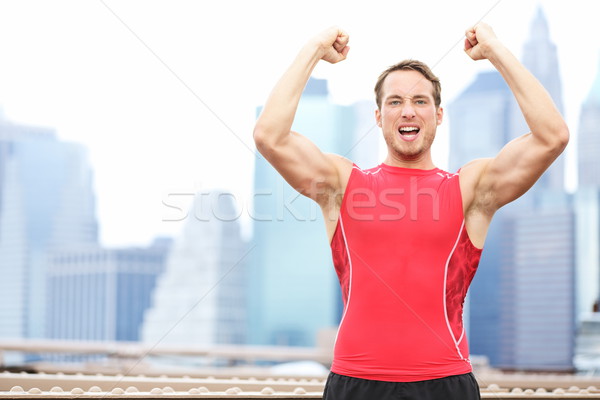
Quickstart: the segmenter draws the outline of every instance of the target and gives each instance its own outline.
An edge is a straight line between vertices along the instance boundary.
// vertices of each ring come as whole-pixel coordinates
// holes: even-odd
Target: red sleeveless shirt
[[[336,341],[332,371],[338,374],[367,379],[400,382],[427,380],[472,372],[462,317],[464,299],[479,262],[481,251],[471,243],[465,228],[458,174],[448,173],[439,169],[427,170],[394,167],[382,164],[374,169],[362,170],[354,166],[343,199],[338,223],[331,244],[334,265],[341,285],[344,309]]]

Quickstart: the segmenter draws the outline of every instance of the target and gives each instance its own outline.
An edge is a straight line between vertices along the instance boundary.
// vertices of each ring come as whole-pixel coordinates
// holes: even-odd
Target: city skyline
[[[121,217],[119,225],[123,233],[121,234],[126,242],[113,242],[104,238],[101,244],[108,247],[136,246],[143,242],[139,241],[130,233],[133,232],[132,225],[136,225],[136,218],[129,214],[140,211],[136,207],[127,206],[128,202],[134,202],[141,209],[146,207],[144,204],[155,202],[160,199],[159,209],[154,214],[139,214],[144,217],[138,227],[151,236],[144,243],[155,237],[167,236],[167,232],[151,230],[152,221],[158,217],[163,225],[168,222],[173,226],[190,222],[193,217],[200,221],[219,220],[220,221],[235,221],[236,228],[239,221],[248,221],[253,219],[252,215],[259,216],[259,219],[268,214],[270,220],[280,220],[279,211],[270,214],[261,212],[260,201],[278,202],[277,206],[290,207],[294,209],[307,198],[294,203],[295,199],[300,196],[290,188],[293,193],[288,195],[278,196],[278,190],[281,189],[281,184],[273,184],[273,182],[266,182],[269,189],[263,189],[264,186],[255,186],[245,192],[240,187],[228,186],[226,178],[223,179],[222,185],[217,186],[216,183],[221,177],[233,172],[241,177],[247,177],[248,172],[255,172],[254,180],[251,178],[243,184],[255,184],[261,180],[256,177],[269,174],[267,172],[275,174],[275,171],[262,160],[260,156],[253,153],[253,145],[248,144],[246,139],[251,139],[251,132],[246,132],[246,135],[239,135],[235,128],[231,128],[227,121],[219,117],[226,114],[214,110],[197,93],[192,91],[204,107],[212,113],[212,117],[229,130],[229,133],[225,132],[226,138],[234,143],[229,145],[230,148],[242,146],[245,147],[250,156],[252,156],[253,165],[259,166],[261,161],[264,165],[260,168],[247,165],[245,159],[234,151],[223,153],[219,149],[210,145],[212,142],[202,145],[198,156],[201,159],[203,153],[208,158],[208,153],[225,154],[222,161],[209,165],[206,169],[195,169],[187,163],[190,161],[180,154],[173,154],[182,168],[181,175],[176,175],[176,179],[168,184],[170,185],[168,191],[158,178],[154,181],[156,171],[141,160],[148,151],[156,156],[155,164],[166,168],[172,162],[165,154],[172,152],[170,144],[175,143],[181,149],[189,147],[188,142],[178,140],[178,136],[166,130],[160,138],[153,138],[164,145],[161,152],[154,151],[144,145],[144,140],[138,141],[137,146],[132,149],[127,142],[130,138],[122,137],[123,146],[113,149],[114,162],[106,164],[104,168],[109,168],[121,172],[121,184],[127,183],[127,192],[102,192],[98,189],[101,185],[96,186],[97,190],[93,195],[91,190],[79,191],[74,190],[78,187],[73,186],[65,196],[70,210],[89,203],[89,206],[85,207],[85,217],[94,222],[84,225],[96,239],[97,228],[102,229],[106,223],[99,211],[99,223],[95,222],[95,201],[88,202],[77,201],[78,194],[87,193],[88,197],[97,197],[100,204],[102,198],[108,198],[126,211],[124,219]],[[573,224],[576,219],[580,221],[584,212],[582,209],[577,209],[577,214],[573,214],[570,207],[572,196],[562,193],[562,188],[556,182],[562,182],[562,170],[558,179],[541,179],[536,188],[541,190],[552,188],[561,192],[557,197],[557,193],[542,194],[538,199],[545,205],[538,212],[529,215],[528,210],[523,213],[524,218],[518,218],[508,221],[514,225],[513,230],[516,233],[503,236],[515,237],[514,243],[509,243],[508,251],[512,255],[505,261],[512,267],[514,266],[514,271],[519,273],[509,277],[513,285],[517,289],[501,296],[506,299],[520,298],[518,293],[532,292],[535,296],[528,296],[539,304],[550,304],[554,301],[558,305],[549,306],[545,313],[509,304],[508,309],[514,307],[518,312],[505,312],[504,315],[509,315],[508,325],[513,326],[513,320],[529,321],[536,318],[540,321],[548,315],[553,316],[561,306],[565,311],[562,313],[566,318],[549,321],[564,328],[560,333],[563,336],[557,335],[557,343],[569,343],[561,348],[557,345],[552,347],[557,354],[560,353],[558,358],[542,347],[536,349],[530,343],[536,343],[535,336],[538,332],[533,332],[525,322],[518,324],[522,329],[518,331],[501,331],[505,342],[510,342],[511,345],[516,343],[522,347],[514,354],[527,356],[521,359],[503,350],[501,353],[507,355],[502,362],[506,366],[511,366],[511,363],[517,363],[519,366],[531,366],[535,364],[525,364],[541,354],[549,357],[537,365],[551,364],[555,367],[559,365],[566,365],[572,358],[573,346],[571,346],[571,320],[577,314],[572,311],[581,307],[582,309],[589,309],[589,298],[598,285],[587,285],[590,287],[586,289],[586,296],[579,296],[573,304],[571,304],[575,299],[570,297],[569,291],[572,286],[574,274],[572,272],[575,266],[573,263],[562,262],[566,259],[573,260],[573,253],[581,250],[584,246],[580,244],[578,249],[574,248],[572,241],[560,239],[562,247],[551,241],[560,236],[557,232],[567,233],[568,238],[574,238],[574,232],[584,232]],[[317,70],[316,76],[323,76],[324,79],[312,79],[313,84],[317,84],[318,91],[323,97],[314,105],[309,98],[310,84],[306,90],[304,100],[301,104],[294,128],[304,133],[324,151],[334,151],[347,156],[358,163],[359,166],[369,168],[369,163],[374,163],[373,158],[367,162],[362,162],[361,157],[367,155],[373,155],[373,152],[368,152],[368,149],[377,147],[377,144],[370,141],[375,138],[376,127],[371,127],[367,117],[369,116],[369,100],[357,99],[355,103],[347,103],[339,94],[341,93],[339,86],[337,86],[337,94],[335,93],[337,85],[342,81],[329,66]],[[496,147],[501,147],[510,136],[518,136],[524,125],[515,123],[515,121],[504,121],[509,128],[506,129],[498,120],[505,116],[505,112],[499,111],[494,102],[486,103],[481,101],[482,97],[473,97],[470,102],[464,104],[463,108],[451,116],[449,108],[453,106],[453,102],[459,95],[444,97],[445,100],[443,104],[446,108],[444,129],[439,130],[439,139],[434,150],[434,158],[440,167],[454,172],[464,161],[460,165],[451,165],[450,169],[445,164],[451,161],[448,152],[449,131],[452,126],[453,134],[458,134],[458,140],[452,140],[453,146],[455,143],[465,144],[468,151],[464,155],[460,148],[452,148],[452,154],[461,154],[468,157],[466,159],[489,156],[497,152]],[[531,70],[540,78],[540,71],[550,71],[548,89],[559,106],[563,103],[560,96],[554,95],[561,92],[560,78],[565,75],[562,62],[562,59],[556,60],[554,57],[548,56],[554,52],[554,46],[546,46],[545,44],[527,42],[529,32],[534,32],[530,25],[527,27],[527,34],[525,35],[524,44],[521,49],[510,48],[522,61],[524,56],[521,52],[529,47],[529,52],[524,55],[529,55],[533,60],[545,60],[546,62]],[[273,246],[279,250],[291,243],[300,244],[300,246],[292,246],[301,253],[298,256],[293,256],[293,251],[288,251],[286,256],[288,259],[302,259],[306,257],[301,249],[307,247],[302,244],[304,238],[319,239],[309,231],[303,233],[296,227],[293,229],[299,232],[299,239],[275,231],[271,236],[256,234],[256,228],[252,236],[253,242],[248,253],[251,253],[256,246],[258,249],[253,256],[261,253],[260,246]],[[38,125],[16,120],[10,114],[3,116],[0,108],[0,123],[8,126],[14,126],[20,129],[29,129],[42,132],[48,131],[53,140],[59,141],[66,148],[69,146],[76,147],[81,154],[93,153],[96,149],[89,143],[75,138],[65,138],[60,134],[60,127],[37,127]],[[281,344],[306,344],[305,334],[288,323],[285,329],[277,326],[274,329],[269,328],[273,340]],[[207,206],[208,198],[202,196],[210,192],[213,188],[222,188],[224,197],[218,197],[244,209],[226,213],[223,215]],[[502,80],[497,73],[487,68],[478,69],[477,78],[469,81],[471,85],[462,85],[462,93],[465,94],[481,78],[478,85],[489,89],[491,83],[491,87],[497,88],[499,82]],[[264,274],[267,277],[277,277],[277,273],[284,272],[287,278],[294,275],[291,272],[302,272],[302,278],[306,278],[305,286],[310,286],[314,290],[317,286],[310,282],[310,274],[308,268],[302,270],[303,265],[289,270],[281,268],[281,261],[276,260],[271,269],[265,269],[268,272]],[[41,187],[52,180],[44,178],[44,175],[36,171],[51,172],[54,167],[62,165],[60,162],[54,162],[52,167],[44,167],[42,164],[31,164],[30,173],[31,187]],[[18,182],[17,175],[6,167],[4,177],[13,179],[10,181],[11,186],[6,178],[6,187],[4,187],[4,195],[0,201],[5,200],[5,204],[18,204],[15,187]],[[302,290],[299,292],[300,301],[294,300],[294,294],[284,285],[281,285],[282,290],[274,294],[275,301],[272,299],[266,303],[284,305],[281,299],[301,303],[304,308],[308,308],[308,302],[301,300],[305,294]],[[101,166],[95,165],[81,169],[77,163],[69,164],[70,168],[66,167],[63,169],[76,176],[83,171],[84,182],[88,184],[94,174],[102,174]],[[19,220],[15,217],[21,214],[13,212],[4,212],[13,218],[6,220],[3,226],[1,223],[0,227],[5,227],[0,231],[8,232],[13,225],[16,226]],[[298,318],[299,312],[288,312],[293,309],[284,310],[280,315],[273,314],[278,324],[285,319],[286,313],[290,314],[290,320],[295,323],[302,319]],[[159,198],[146,195],[146,197],[137,197],[145,193],[144,186],[159,188],[164,191],[162,197]],[[237,98],[235,92],[229,98],[233,103],[228,110],[226,106],[225,111],[237,112],[237,102],[243,102],[245,97]],[[567,297],[566,300],[543,290],[544,287],[558,287],[557,282],[561,282],[561,288],[558,292]],[[12,156],[11,146],[0,144],[0,159],[3,155],[8,161]],[[554,263],[561,273],[570,279],[562,279],[559,274],[545,275],[544,272]],[[489,246],[486,244],[487,252],[503,242],[490,233]],[[310,208],[309,217],[311,221],[318,222],[319,210],[314,203],[310,203],[314,208]],[[202,235],[193,235],[193,238],[188,238],[190,243],[196,243],[195,250],[202,253],[204,248],[198,241]],[[331,111],[339,108],[354,109],[354,113],[340,113],[332,112],[320,103],[331,104]],[[549,20],[551,43],[557,43],[558,52],[561,50],[559,41],[554,41],[552,33],[555,23]],[[538,9],[531,15],[530,22],[540,16],[539,9],[548,18],[545,8]],[[319,116],[318,112],[311,117],[306,117],[302,110],[316,110],[324,114]],[[45,159],[41,151],[32,153],[36,157],[23,158],[23,160]],[[119,166],[119,157],[128,155],[128,166]],[[184,176],[193,177],[196,173],[199,179],[184,185]],[[64,229],[60,232],[65,241],[72,236],[70,230]],[[599,81],[598,66],[595,66],[592,79],[597,84]],[[579,125],[571,126],[571,134],[575,137],[579,134]],[[168,231],[168,236],[178,237],[182,235],[181,230]],[[230,249],[225,251],[234,259],[239,258],[240,255]],[[504,88],[504,93],[499,98],[493,97],[505,104],[505,96],[508,93],[507,88]],[[27,201],[38,200],[41,196],[29,196],[27,194],[23,196]],[[580,108],[592,88],[591,82],[579,106]],[[331,127],[334,125],[329,123],[329,118],[332,118],[340,128],[339,131]],[[214,176],[210,180],[204,181],[202,179],[208,171]],[[582,119],[582,126],[592,127],[589,131],[593,135],[593,122],[586,125]],[[523,234],[523,237],[535,238],[529,241],[522,240],[520,236],[523,231],[529,235]],[[145,122],[152,125],[154,115],[147,115],[148,121]],[[300,288],[303,282],[298,278],[292,280]],[[317,246],[311,244],[308,247],[317,255]],[[577,141],[570,146],[573,154],[577,148]],[[211,215],[197,214],[210,208]],[[544,257],[524,257],[531,254],[543,254]],[[252,209],[252,200],[257,200],[258,208]],[[198,203],[188,210],[187,206],[190,201]],[[314,280],[326,284],[332,283],[320,278]],[[585,270],[596,270],[597,262]],[[556,214],[556,206],[563,207],[561,213]],[[515,106],[511,104],[510,113],[517,112]],[[310,261],[309,265],[319,267],[318,262]],[[136,179],[126,179],[133,171]],[[360,118],[360,122],[355,127],[353,120]],[[223,83],[223,88],[229,88],[229,81]],[[56,139],[54,139],[54,128],[59,132]],[[322,243],[327,253],[330,252],[324,241]],[[171,297],[169,288],[162,291]],[[575,186],[566,186],[572,193]],[[279,287],[272,282],[265,286]],[[557,173],[546,174],[546,176],[559,176]],[[492,154],[480,154],[488,150],[492,151]],[[192,261],[187,267],[197,267]],[[60,263],[56,264],[57,272],[62,266]],[[543,281],[537,278],[543,276],[549,279]],[[593,160],[593,152],[590,147],[588,150]],[[143,132],[149,136],[153,134],[153,131]],[[317,291],[323,295],[328,289]],[[165,179],[170,175],[166,170],[164,174]],[[258,336],[267,337],[268,335],[262,332]],[[255,279],[264,279],[257,273]],[[164,323],[158,323],[156,326],[162,328]],[[315,258],[324,260],[322,254]],[[332,94],[329,98],[326,94],[329,90]],[[95,129],[93,122],[87,125]],[[499,215],[495,218],[497,222],[501,220]],[[313,322],[318,321],[312,313]],[[249,236],[251,231],[247,229],[246,236]],[[236,298],[234,301],[241,304],[242,302]],[[494,82],[488,80],[494,75]],[[134,130],[134,136],[141,133]],[[32,212],[32,219],[38,215]],[[514,272],[511,269],[506,277]],[[232,289],[227,292],[234,293],[235,289]],[[122,112],[128,112],[129,109],[123,109]],[[469,124],[475,120],[478,124]],[[319,233],[323,233],[322,224]],[[591,245],[597,249],[597,243]],[[0,183],[2,183],[3,176],[0,176]],[[571,158],[572,165],[576,159]],[[254,223],[255,228],[261,224]],[[355,104],[360,104],[360,107],[354,107]],[[0,187],[0,194],[2,194],[3,188]],[[45,213],[46,216],[56,213]],[[260,101],[256,106],[260,109]],[[81,160],[85,161],[85,157],[81,156]],[[34,180],[41,177],[40,182]],[[259,298],[260,296],[251,296],[252,298]],[[478,133],[486,132],[485,136]],[[6,206],[9,211],[14,209]],[[210,250],[203,253],[211,254]],[[198,132],[204,132],[202,127]],[[324,143],[334,143],[326,146]],[[449,86],[452,88],[456,81]],[[352,133],[348,127],[352,126]],[[575,280],[582,280],[580,276]],[[364,153],[357,155],[354,152]],[[156,337],[149,339],[155,341]],[[537,290],[532,290],[537,285]],[[568,82],[562,86],[568,86]],[[3,172],[0,164],[0,172]],[[269,194],[264,190],[270,190]],[[580,237],[579,241],[585,241]],[[286,263],[292,266],[292,262]],[[487,264],[485,270],[489,270]],[[497,279],[492,280],[496,284]],[[548,214],[543,213],[551,210]],[[524,337],[529,334],[528,339]],[[478,347],[472,346],[474,350]],[[580,192],[575,193],[576,197]],[[255,318],[250,319],[256,322]],[[274,75],[271,79],[276,79]],[[0,97],[0,107],[2,106]],[[170,140],[172,134],[173,141]],[[71,220],[63,217],[62,219]],[[0,83],[0,92],[1,92],[1,83]],[[6,201],[8,198],[11,202]],[[518,129],[515,126],[519,125]],[[549,207],[547,210],[544,207]]]
[[[204,7],[185,2],[175,4],[118,3],[102,2],[86,5],[72,1],[52,2],[28,1],[0,5],[0,32],[5,39],[0,45],[5,60],[0,71],[0,105],[7,119],[19,123],[54,128],[61,139],[83,143],[89,150],[93,165],[101,241],[108,246],[146,245],[157,235],[177,235],[183,223],[164,221],[170,210],[162,203],[168,193],[192,193],[217,187],[238,193],[244,206],[251,200],[253,154],[252,132],[255,108],[264,102],[271,88],[304,41],[327,25],[338,24],[350,33],[352,50],[347,61],[337,66],[319,65],[314,76],[328,79],[334,102],[344,104],[363,99],[371,100],[372,84],[380,70],[401,58],[412,57],[427,61],[442,80],[444,107],[469,84],[477,72],[491,68],[488,62],[473,63],[462,52],[461,37],[466,27],[483,16],[514,54],[520,58],[536,8],[541,5],[550,24],[550,35],[558,48],[565,103],[565,115],[574,137],[577,131],[579,111],[596,75],[600,44],[599,28],[582,0],[571,3],[503,0],[472,3],[421,2],[411,7],[411,18],[405,18],[400,4],[382,11],[384,2],[377,2],[371,7],[330,4],[311,7],[312,3],[282,7],[266,1]],[[436,161],[443,169],[447,161],[448,117],[437,132]],[[262,7],[270,7],[269,16],[260,16]],[[576,44],[585,39],[586,50]],[[242,216],[247,226],[249,218],[246,212]],[[228,47],[240,40],[234,51]],[[575,148],[576,136],[568,151]]]

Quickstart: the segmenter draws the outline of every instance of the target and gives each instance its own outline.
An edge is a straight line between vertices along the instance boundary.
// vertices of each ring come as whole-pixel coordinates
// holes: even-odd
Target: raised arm
[[[347,34],[338,28],[331,27],[309,41],[300,51],[291,65],[280,79],[272,91],[254,128],[254,140],[259,151],[277,170],[290,185],[301,193],[315,200],[323,207],[328,202],[331,193],[339,193],[344,187],[353,163],[340,156],[322,153],[310,140],[291,129],[301,95],[314,68],[320,60],[336,63],[345,59],[349,51]]]
[[[565,122],[548,93],[538,81],[498,39],[488,24],[480,23],[466,32],[465,51],[473,60],[488,59],[503,77],[509,86],[519,105],[530,131],[508,143],[495,158],[476,161],[465,166],[465,184],[471,185],[462,191],[468,196],[467,212],[473,212],[490,218],[497,209],[523,195],[563,151],[569,141],[569,132]]]

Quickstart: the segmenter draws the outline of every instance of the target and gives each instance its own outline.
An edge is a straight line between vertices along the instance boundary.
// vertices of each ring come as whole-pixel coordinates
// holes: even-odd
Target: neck
[[[430,152],[428,152],[421,154],[414,158],[407,157],[393,153],[389,152],[384,162],[386,164],[392,166],[404,168],[408,168],[421,169],[426,170],[436,168],[432,161]]]

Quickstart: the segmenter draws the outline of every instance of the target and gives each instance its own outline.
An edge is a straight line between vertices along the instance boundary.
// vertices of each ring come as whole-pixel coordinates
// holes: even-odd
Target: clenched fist
[[[499,42],[492,28],[487,23],[480,22],[465,32],[466,38],[464,44],[464,51],[474,60],[488,59],[490,53]]]
[[[337,27],[330,27],[314,37],[311,41],[312,44],[318,46],[318,50],[320,54],[320,58],[323,60],[333,64],[345,60],[346,57],[350,49],[348,45],[349,37],[347,33]]]

